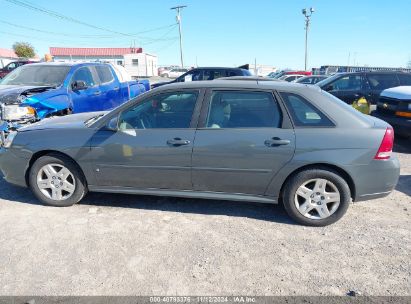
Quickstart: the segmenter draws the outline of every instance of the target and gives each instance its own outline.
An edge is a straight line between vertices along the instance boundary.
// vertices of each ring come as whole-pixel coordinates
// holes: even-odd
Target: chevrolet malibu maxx
[[[0,152],[0,167],[7,182],[30,188],[36,197],[43,203],[55,206],[69,206],[81,201],[88,191],[183,197],[269,203],[282,202],[288,214],[296,221],[304,225],[323,226],[336,222],[344,215],[351,201],[358,202],[386,196],[394,189],[399,176],[399,161],[392,152],[394,134],[390,125],[379,119],[362,114],[338,99],[316,87],[293,83],[239,79],[233,80],[220,80],[174,84],[155,89],[132,100],[109,112],[85,113],[47,119],[22,128],[8,136]]]

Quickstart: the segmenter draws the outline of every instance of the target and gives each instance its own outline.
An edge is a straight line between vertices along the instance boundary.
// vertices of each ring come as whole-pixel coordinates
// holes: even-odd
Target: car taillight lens
[[[385,134],[383,138],[380,146],[374,158],[375,159],[380,160],[389,159],[391,155],[393,147],[394,141],[394,132],[392,128],[387,128]]]

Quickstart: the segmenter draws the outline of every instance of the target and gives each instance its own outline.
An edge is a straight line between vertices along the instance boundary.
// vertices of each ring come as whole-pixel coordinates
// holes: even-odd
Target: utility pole
[[[179,26],[179,33],[180,47],[180,51],[181,67],[184,68],[183,56],[182,43],[182,33],[181,22],[181,18],[180,11],[184,8],[188,6],[183,5],[182,6],[178,6],[170,8],[173,10],[176,10],[177,15],[176,18],[177,22]]]
[[[311,7],[309,10],[305,9],[302,9],[302,13],[305,17],[305,39],[305,68],[303,69],[307,70],[308,49],[308,34],[310,23],[310,18],[311,16],[314,12],[314,8]]]

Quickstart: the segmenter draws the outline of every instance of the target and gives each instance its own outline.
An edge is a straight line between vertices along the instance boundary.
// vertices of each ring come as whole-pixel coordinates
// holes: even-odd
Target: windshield
[[[342,74],[336,74],[332,76],[316,83],[315,85],[316,85],[323,88],[324,87],[335,80],[337,78]]]
[[[29,64],[20,67],[15,70],[6,76],[0,83],[0,84],[5,85],[24,85],[47,86],[51,86],[56,87],[61,85],[66,77],[70,69],[70,66],[62,66],[40,65],[35,65]]]

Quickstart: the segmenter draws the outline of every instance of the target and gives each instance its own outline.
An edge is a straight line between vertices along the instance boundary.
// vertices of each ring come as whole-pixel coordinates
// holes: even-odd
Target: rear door
[[[193,188],[198,191],[204,191],[263,195],[267,186],[272,178],[293,156],[295,145],[294,132],[292,128],[283,128],[283,112],[272,91],[248,90],[209,90],[201,112],[199,128],[197,130],[193,152],[192,164],[193,168],[192,172]]]
[[[379,97],[382,91],[389,88],[395,87],[400,85],[399,81],[396,74],[394,73],[367,73],[367,77],[368,81],[371,91],[370,93],[371,97],[370,99],[372,104],[376,105],[379,99]]]

